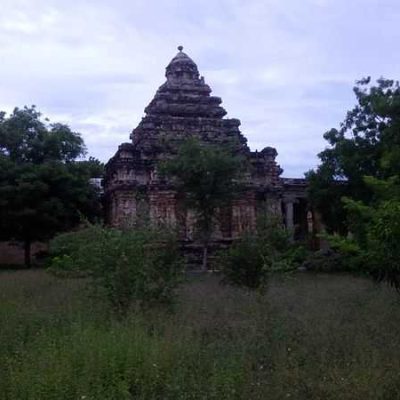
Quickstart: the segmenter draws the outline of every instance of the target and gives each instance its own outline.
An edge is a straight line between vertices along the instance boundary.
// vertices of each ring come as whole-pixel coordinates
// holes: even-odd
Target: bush
[[[394,199],[382,202],[377,207],[372,210],[371,217],[366,229],[367,235],[367,247],[365,254],[370,273],[379,281],[387,281],[400,292],[400,201]]]
[[[331,248],[327,250],[321,250],[313,254],[303,265],[310,270],[328,272],[347,271],[368,274],[379,281],[386,281],[400,291],[400,202],[396,199],[381,201],[371,207],[362,203],[346,198],[344,202],[349,215],[349,224],[352,233],[346,237],[338,235],[325,235]]]
[[[175,236],[165,231],[145,229],[124,231],[93,225],[78,232],[63,234],[55,238],[50,245],[50,252],[53,256],[50,269],[56,273],[88,275],[94,288],[102,292],[116,311],[125,313],[134,302],[142,307],[156,303],[168,303],[173,299],[174,289],[181,278],[183,265]]]
[[[224,275],[223,282],[254,289],[265,286],[269,275],[274,272],[284,272],[291,271],[297,268],[305,258],[307,253],[304,247],[291,243],[289,234],[283,226],[278,218],[271,217],[259,221],[256,232],[245,235],[232,245],[228,250],[221,254],[219,261]]]
[[[383,181],[366,179],[376,192],[377,200],[374,204],[368,205],[348,198],[344,198],[345,207],[349,215],[349,227],[352,233],[351,238],[345,238],[338,236],[332,236],[328,238],[332,247],[339,252],[347,265],[347,269],[358,271],[369,274],[379,281],[385,281],[400,291],[400,203],[398,194],[393,194],[395,186],[392,181]],[[380,186],[386,189],[382,193]]]
[[[325,234],[319,236],[329,243],[329,248],[323,248],[310,254],[303,263],[301,266],[310,271],[317,272],[361,272],[364,268],[364,262],[360,248],[352,237],[346,237],[336,234]]]
[[[256,288],[262,286],[264,278],[265,278],[263,258],[259,248],[259,243],[257,243],[252,235],[247,235],[232,245],[229,249],[221,253],[219,260],[224,277],[222,282],[250,288]]]
[[[321,249],[309,255],[302,265],[302,267],[309,271],[316,272],[329,272],[327,273],[336,272],[341,272],[347,270],[346,266],[345,257],[338,251],[331,249]]]

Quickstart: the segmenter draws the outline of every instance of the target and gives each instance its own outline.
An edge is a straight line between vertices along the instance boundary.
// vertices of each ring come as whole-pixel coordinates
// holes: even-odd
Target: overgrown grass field
[[[389,289],[364,279],[345,275],[315,275],[306,273],[273,280],[265,294],[221,286],[216,276],[196,277],[186,283],[180,291],[177,303],[172,310],[132,311],[125,320],[116,318],[101,300],[90,297],[84,280],[56,278],[41,270],[0,272],[0,398],[6,400],[25,400],[69,399],[73,400],[130,399],[291,399],[355,400],[400,399],[400,296]]]

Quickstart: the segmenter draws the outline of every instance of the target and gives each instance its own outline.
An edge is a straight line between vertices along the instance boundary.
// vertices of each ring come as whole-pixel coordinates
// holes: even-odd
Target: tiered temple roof
[[[195,136],[203,141],[222,144],[236,142],[236,146],[247,152],[246,140],[240,133],[239,129],[240,121],[236,119],[222,119],[227,113],[221,105],[222,100],[218,97],[211,95],[211,89],[200,76],[197,66],[190,57],[185,54],[180,45],[179,52],[166,67],[166,81],[157,91],[153,99],[145,109],[145,116],[130,136],[134,147],[141,152],[145,158],[156,158],[165,156],[171,152],[174,152],[181,141],[190,136]]]
[[[230,227],[224,230],[227,236],[234,236],[247,226],[254,225],[256,212],[260,202],[265,201],[267,197],[280,209],[279,200],[283,186],[280,176],[282,171],[275,161],[277,153],[274,148],[268,147],[258,152],[251,152],[247,145],[247,140],[239,131],[240,120],[231,118],[225,118],[226,112],[221,105],[221,98],[211,95],[211,89],[200,75],[196,64],[183,50],[180,45],[178,54],[173,58],[166,68],[166,82],[160,86],[151,102],[145,109],[145,115],[130,135],[131,143],[122,144],[115,155],[106,165],[105,190],[110,224],[117,225],[129,215],[137,215],[139,207],[138,192],[147,207],[147,211],[152,218],[165,218],[176,222],[179,205],[171,185],[158,179],[157,165],[160,160],[173,156],[182,142],[189,137],[195,137],[203,143],[229,147],[233,152],[242,154],[248,161],[248,173],[242,199],[238,199],[232,207]],[[184,216],[184,225],[188,223]]]

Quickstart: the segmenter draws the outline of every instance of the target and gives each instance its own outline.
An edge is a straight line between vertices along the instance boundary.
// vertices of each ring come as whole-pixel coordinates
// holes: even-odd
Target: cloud
[[[145,108],[164,79],[165,67],[176,52],[176,45],[183,44],[187,53],[197,62],[201,73],[216,95],[221,97],[229,116],[241,119],[241,128],[253,149],[271,145],[278,148],[278,160],[288,176],[300,176],[318,163],[316,155],[325,145],[321,134],[332,127],[337,126],[354,103],[352,88],[354,81],[364,76],[398,78],[400,31],[397,26],[400,19],[400,5],[397,0],[267,0],[217,0],[208,2],[197,0],[79,0],[72,3],[64,0],[3,0],[0,18],[0,70],[2,81],[0,108],[9,111],[15,106],[34,104],[53,121],[61,121],[82,132],[91,155],[107,160],[122,141],[128,141],[131,130],[138,124]]]

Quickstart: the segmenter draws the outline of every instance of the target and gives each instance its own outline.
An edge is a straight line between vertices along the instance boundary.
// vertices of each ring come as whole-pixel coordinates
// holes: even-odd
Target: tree
[[[370,78],[359,80],[354,89],[358,104],[351,110],[347,114],[339,129],[332,129],[323,135],[328,142],[330,146],[319,154],[321,163],[316,170],[310,171],[306,174],[310,184],[309,194],[311,203],[320,211],[329,231],[344,233],[348,228],[346,221],[347,212],[340,198],[345,196],[369,204],[374,200],[375,194],[371,187],[365,181],[364,177],[369,176],[379,179],[387,179],[400,171],[400,90],[399,83],[392,80],[379,79],[376,86],[371,85]]]
[[[234,154],[232,150],[201,143],[195,139],[190,139],[182,144],[176,157],[166,162],[161,168],[162,173],[174,178],[179,191],[183,194],[187,208],[195,211],[197,233],[203,249],[202,264],[203,271],[207,269],[208,255],[208,249],[215,220],[218,209],[228,204],[233,198],[239,187],[238,180],[241,164],[241,158]]]
[[[381,180],[370,177],[365,177],[365,182],[375,194],[374,201],[368,205],[361,201],[356,201],[350,198],[343,198],[344,205],[349,217],[348,224],[352,234],[351,238],[336,240],[338,249],[342,254],[348,255],[348,261],[356,267],[370,274],[379,281],[386,281],[400,291],[400,180],[398,175],[387,180]]]
[[[332,220],[340,215],[342,225],[352,235],[349,239],[337,238],[333,239],[339,250],[350,255],[349,261],[371,274],[379,280],[385,280],[400,290],[400,112],[400,84],[391,80],[379,79],[376,86],[370,86],[370,78],[359,81],[354,90],[359,103],[347,115],[339,130],[333,129],[324,135],[331,147],[320,153],[321,163],[317,170],[309,173],[311,199],[322,212],[325,221],[330,222],[331,230],[339,225]],[[333,198],[334,206],[329,210]]]
[[[1,238],[7,240],[16,240],[24,242],[25,260],[26,267],[31,265],[31,243],[36,240],[46,240],[52,237],[55,233],[72,228],[78,224],[82,215],[91,218],[100,215],[99,191],[89,181],[98,163],[94,158],[87,161],[77,161],[87,152],[80,134],[72,131],[66,124],[49,124],[48,120],[42,121],[40,112],[33,106],[21,109],[15,108],[12,114],[7,117],[4,112],[0,113],[0,224]]]
[[[15,108],[12,114],[7,118],[5,112],[0,112],[0,154],[7,156],[12,161],[18,163],[24,163],[41,164],[47,161],[59,161],[66,162],[73,161],[80,157],[85,155],[86,149],[80,134],[72,131],[68,126],[60,123],[48,124],[48,118],[44,123],[41,119],[41,113],[37,111],[35,106],[29,107],[25,106],[23,109]]]

